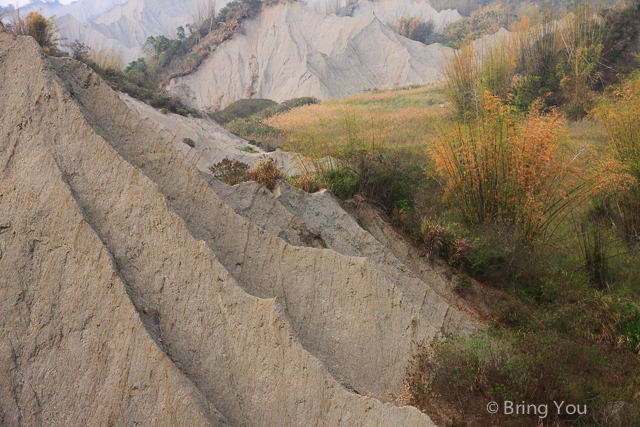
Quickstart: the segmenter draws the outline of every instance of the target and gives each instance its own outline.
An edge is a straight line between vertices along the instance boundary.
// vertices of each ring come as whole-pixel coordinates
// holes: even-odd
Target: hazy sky
[[[31,2],[30,0],[0,0],[0,6],[6,6],[10,4],[16,5],[17,4],[23,6]],[[60,0],[60,3],[65,4],[69,4],[76,0]]]

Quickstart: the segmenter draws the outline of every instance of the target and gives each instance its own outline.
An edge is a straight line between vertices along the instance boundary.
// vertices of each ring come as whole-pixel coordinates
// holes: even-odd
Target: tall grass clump
[[[611,150],[611,154],[625,165],[636,180],[640,180],[640,71],[636,71],[626,82],[612,89],[608,97],[603,98],[599,106],[592,112],[596,117],[600,118],[609,136],[609,146]]]
[[[478,225],[494,221],[506,222],[515,226],[527,241],[545,237],[551,226],[574,208],[577,201],[584,200],[608,184],[619,184],[626,180],[614,162],[583,166],[588,154],[571,148],[564,130],[563,116],[579,118],[585,115],[595,100],[593,90],[600,78],[600,59],[603,53],[601,20],[596,17],[586,3],[578,3],[570,14],[561,21],[555,20],[551,11],[546,11],[534,22],[524,18],[513,28],[513,32],[488,46],[483,45],[477,50],[473,43],[454,53],[445,69],[447,92],[456,116],[436,138],[434,153],[439,172],[446,180],[448,202],[457,209],[468,223]]]
[[[460,116],[468,115],[482,105],[482,96],[485,90],[518,107],[519,111],[526,112],[532,105],[561,108],[570,118],[578,119],[584,117],[593,104],[596,89],[602,86],[603,65],[602,59],[606,51],[605,21],[597,17],[586,3],[578,2],[572,12],[560,21],[555,18],[552,10],[546,10],[533,19],[525,17],[513,25],[510,33],[488,43],[484,42],[477,46],[472,42],[454,54],[445,68],[445,72],[450,100]]]
[[[477,50],[473,42],[464,48],[456,51],[444,67],[445,79],[448,97],[460,119],[475,119],[482,108],[484,101],[484,94],[488,92],[506,102],[511,100],[512,82],[518,61],[518,53],[514,41],[505,38],[491,46]]]
[[[468,115],[479,109],[482,96],[482,91],[480,83],[479,74],[480,63],[472,42],[468,47],[454,52],[453,56],[446,64],[444,68],[444,72],[448,98],[457,114],[462,118],[466,115]]]
[[[123,56],[122,52],[118,50],[104,49],[100,49],[98,50],[89,50],[88,55],[89,59],[98,67],[102,69],[121,70],[124,68],[124,63]]]
[[[600,203],[599,209],[600,215],[606,217],[607,221],[618,229],[622,233],[624,240],[636,249],[640,243],[640,129],[638,125],[640,121],[640,71],[636,71],[628,80],[612,90],[608,97],[604,97],[598,106],[592,111],[593,115],[601,120],[609,136],[607,147],[608,151],[604,156],[610,156],[612,160],[621,163],[630,176],[625,188],[619,191],[609,193]]]
[[[544,237],[554,221],[570,210],[575,202],[585,198],[611,179],[603,175],[587,175],[577,166],[576,157],[568,150],[562,117],[557,111],[546,114],[534,111],[521,118],[513,107],[501,101],[498,97],[485,92],[483,108],[476,110],[477,118],[466,122],[456,121],[444,127],[441,133],[435,138],[434,157],[439,173],[444,177],[446,184],[446,202],[455,207],[468,223],[477,225],[497,221],[514,224],[526,241]]]

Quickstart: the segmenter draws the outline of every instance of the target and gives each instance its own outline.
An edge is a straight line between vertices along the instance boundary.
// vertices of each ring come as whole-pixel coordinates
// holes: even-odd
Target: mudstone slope
[[[129,0],[113,6],[107,11],[85,22],[70,13],[58,17],[57,24],[60,29],[59,34],[69,43],[77,40],[88,45],[95,51],[120,52],[126,64],[143,56],[142,48],[148,37],[162,35],[175,37],[176,27],[185,26],[193,21],[192,15],[199,0],[183,0],[179,1],[165,0]]]
[[[373,12],[358,18],[320,15],[296,1],[267,7],[256,17],[243,22],[240,31],[216,48],[194,73],[171,80],[168,91],[188,105],[203,110],[217,110],[243,98],[267,98],[279,102],[301,96],[312,96],[325,100],[355,95],[371,89],[395,84],[426,83],[438,80],[441,76],[441,65],[452,51],[438,44],[426,45],[400,36],[379,20]]]
[[[431,420],[414,408],[401,406],[402,378],[415,345],[428,342],[439,334],[471,333],[478,324],[439,293],[443,281],[435,271],[416,275],[346,214],[328,192],[307,195],[284,184],[273,193],[252,182],[231,188],[213,178],[207,167],[221,155],[210,149],[218,143],[254,162],[256,156],[233,148],[241,143],[204,118],[189,126],[185,118],[169,115],[164,120],[147,107],[114,92],[88,67],[71,59],[48,58],[31,38],[21,37],[8,43],[0,56],[0,272],[0,426],[162,425],[215,426],[353,426],[432,426]]]

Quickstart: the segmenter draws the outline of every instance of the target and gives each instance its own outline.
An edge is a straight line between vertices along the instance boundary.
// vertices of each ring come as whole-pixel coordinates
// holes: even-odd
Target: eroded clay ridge
[[[75,139],[80,142],[91,139],[91,131],[76,120],[78,110],[69,95],[56,83],[40,50],[31,39],[20,39],[0,56],[0,227],[0,426],[95,426],[154,425],[229,426],[197,388],[153,342],[127,294],[127,285],[119,273],[111,255],[87,221],[52,154],[53,144]]]
[[[407,301],[397,285],[366,258],[344,256],[332,250],[293,246],[238,215],[219,197],[203,176],[172,144],[120,100],[90,69],[70,59],[48,59],[31,39],[21,37],[0,55],[0,133],[0,214],[1,368],[0,403],[2,425],[215,425],[258,426],[268,425],[427,426],[432,422],[416,409],[381,403],[399,393],[403,374],[414,343],[429,340],[449,325],[454,310],[432,291],[421,308]]]
[[[455,294],[449,282],[428,262],[411,262],[406,256],[415,251],[389,227],[378,221],[374,221],[375,237],[346,212],[335,197],[325,190],[312,194],[305,193],[283,182],[272,192],[256,182],[246,182],[232,187],[214,178],[210,167],[225,158],[253,165],[265,157],[273,158],[288,174],[306,173],[305,162],[298,156],[278,150],[272,153],[249,153],[242,149],[248,147],[247,142],[230,134],[210,119],[204,118],[192,119],[173,114],[163,114],[145,104],[121,94],[121,98],[153,127],[173,142],[174,148],[182,153],[187,161],[195,166],[203,173],[217,195],[239,215],[271,234],[280,237],[292,245],[329,248],[343,255],[369,258],[387,277],[391,279],[409,300],[428,315],[433,309],[427,297],[434,291],[465,313],[455,310],[448,311],[448,319],[442,327],[443,334],[472,332],[480,322],[470,320],[477,317],[476,310]],[[403,263],[410,261],[411,269]],[[184,144],[184,140],[190,140],[190,145]]]
[[[294,2],[266,7],[254,18],[243,21],[241,30],[214,50],[195,72],[186,76],[173,79],[168,86],[170,92],[188,105],[201,109],[220,109],[239,99],[256,97],[271,99],[278,102],[302,96],[312,96],[325,100],[355,95],[374,88],[398,84],[434,82],[441,77],[441,66],[453,50],[437,44],[427,45],[400,36],[384,24],[372,13],[355,18],[320,15],[302,4]],[[392,8],[401,7],[393,3]]]
[[[351,389],[387,401],[400,394],[407,364],[415,342],[429,342],[436,334],[456,332],[463,321],[454,309],[427,286],[420,289],[420,298],[416,305],[407,297],[401,282],[391,280],[368,258],[345,256],[333,251],[293,246],[238,215],[217,195],[195,167],[173,148],[172,142],[154,133],[152,127],[129,109],[116,94],[103,85],[85,91],[75,83],[85,81],[89,76],[84,67],[74,67],[75,62],[67,61],[68,68],[63,73],[77,75],[70,82],[87,121],[126,161],[137,167],[157,185],[172,211],[182,218],[192,236],[207,243],[213,254],[246,292],[262,298],[277,298],[299,341],[308,351],[321,360],[334,377]],[[109,221],[115,218],[104,211],[106,235],[112,228]],[[86,209],[99,209],[102,204],[89,201]],[[113,244],[116,254],[125,242]]]

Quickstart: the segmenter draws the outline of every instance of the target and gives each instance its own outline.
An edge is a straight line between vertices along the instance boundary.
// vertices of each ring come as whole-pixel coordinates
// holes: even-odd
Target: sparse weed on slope
[[[57,27],[55,17],[45,18],[40,12],[34,11],[30,12],[26,15],[22,14],[19,7],[15,9],[10,9],[0,13],[0,19],[7,17],[7,23],[0,28],[4,28],[14,35],[24,35],[33,37],[46,53],[52,55],[60,55],[59,44],[61,39],[58,33],[59,28]]]
[[[273,190],[279,182],[285,179],[285,177],[277,162],[270,158],[267,158],[262,160],[251,168],[246,175],[247,180],[255,181],[266,186],[269,190]]]
[[[225,157],[223,160],[215,164],[209,168],[214,177],[219,179],[229,185],[235,185],[246,181],[249,168],[247,164],[235,160],[231,160]]]

